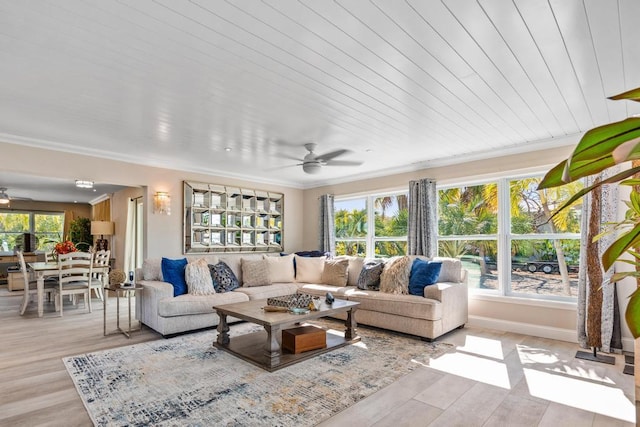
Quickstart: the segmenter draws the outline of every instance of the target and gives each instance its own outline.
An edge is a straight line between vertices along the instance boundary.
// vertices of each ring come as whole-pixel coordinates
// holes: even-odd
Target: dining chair
[[[102,271],[98,272],[94,272],[92,277],[91,284],[91,289],[95,291],[98,297],[102,302],[103,298],[103,289],[105,284],[105,280],[108,276],[108,272]],[[101,250],[94,253],[94,265],[98,265],[104,267],[109,265],[110,257],[110,250]]]
[[[22,251],[16,251],[19,260],[20,270],[24,280],[24,293],[23,298],[30,299],[32,295],[37,295],[37,280],[29,280],[30,273],[26,266],[23,253]],[[44,287],[44,291],[49,297],[55,290],[56,283],[47,283],[45,280]],[[26,310],[26,304],[21,304],[20,315],[23,315]]]
[[[63,295],[83,295],[85,307],[92,313],[91,300],[91,289],[90,285],[93,272],[93,253],[87,252],[70,252],[72,253],[58,255],[58,287],[55,288],[55,297],[56,311],[60,311],[60,316],[63,316]]]

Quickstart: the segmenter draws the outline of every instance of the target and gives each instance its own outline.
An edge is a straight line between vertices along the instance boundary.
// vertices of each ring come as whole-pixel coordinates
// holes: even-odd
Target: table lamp
[[[108,240],[103,238],[105,235],[109,236],[114,234],[114,223],[109,221],[91,221],[91,235],[100,235],[100,238],[96,240],[96,251],[104,250],[108,250]]]

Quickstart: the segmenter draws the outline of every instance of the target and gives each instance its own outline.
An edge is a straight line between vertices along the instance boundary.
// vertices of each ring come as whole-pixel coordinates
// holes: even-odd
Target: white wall
[[[82,176],[97,182],[141,188],[145,197],[146,211],[145,221],[146,229],[146,240],[145,257],[176,257],[182,255],[183,229],[182,219],[183,181],[185,180],[236,186],[284,193],[284,225],[283,236],[284,250],[291,252],[303,249],[302,232],[302,210],[303,194],[302,190],[210,175],[192,173],[144,166],[118,161],[22,146],[0,142],[0,151],[3,159],[13,159],[3,163],[5,171],[74,180]],[[151,206],[153,194],[158,191],[168,191],[171,197],[171,216],[154,214]],[[116,217],[126,214],[126,205],[117,202],[112,208],[112,214]],[[116,241],[123,241],[124,227],[116,224]],[[116,265],[121,265],[123,253],[118,244],[116,256]]]

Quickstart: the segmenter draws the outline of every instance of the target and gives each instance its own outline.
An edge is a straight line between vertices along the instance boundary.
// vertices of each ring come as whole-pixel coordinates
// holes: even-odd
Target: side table
[[[130,338],[132,332],[140,331],[142,327],[141,321],[138,321],[139,325],[136,329],[132,329],[131,296],[137,292],[142,290],[143,286],[136,285],[133,287],[124,288],[119,285],[108,285],[103,288],[104,290],[103,303],[104,336],[121,333],[127,337]],[[116,296],[116,309],[117,311],[116,330],[107,333],[107,317],[106,313],[107,307],[108,291],[114,292]],[[120,298],[125,296],[125,292],[128,305],[128,327],[126,330],[120,327]]]

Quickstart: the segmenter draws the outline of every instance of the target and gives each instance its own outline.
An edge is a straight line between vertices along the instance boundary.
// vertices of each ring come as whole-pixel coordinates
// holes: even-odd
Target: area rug
[[[370,328],[358,328],[362,341],[315,357],[272,373],[266,371],[211,346],[217,332],[209,331],[65,358],[64,363],[91,418],[97,426],[312,426],[334,415],[451,349],[453,345],[440,342],[428,343],[415,338]],[[255,325],[245,324],[232,326],[231,335],[255,331]],[[339,331],[345,328],[338,322],[322,321],[321,325]]]

